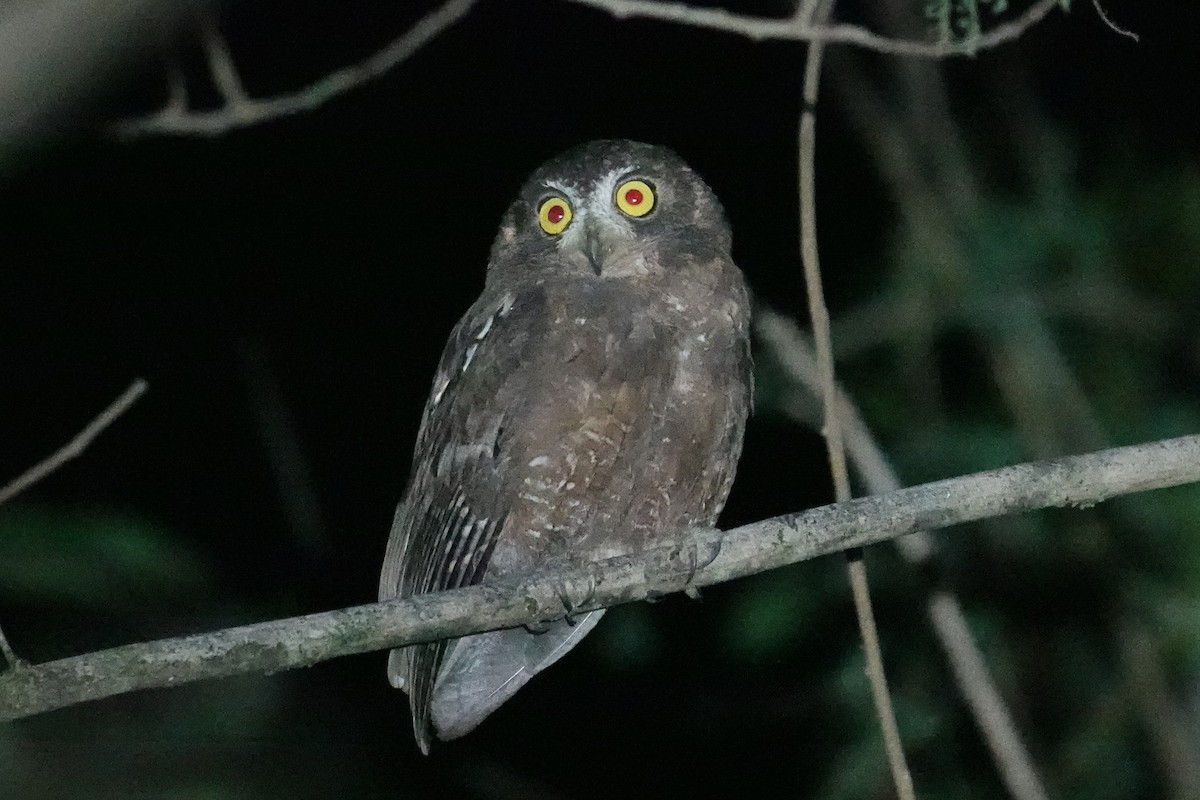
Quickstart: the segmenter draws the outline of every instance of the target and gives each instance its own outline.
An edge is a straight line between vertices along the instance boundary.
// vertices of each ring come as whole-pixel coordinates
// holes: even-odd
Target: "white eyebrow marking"
[[[579,205],[578,200],[578,190],[576,186],[560,182],[556,180],[547,180],[544,185],[550,189],[565,197],[573,207]]]

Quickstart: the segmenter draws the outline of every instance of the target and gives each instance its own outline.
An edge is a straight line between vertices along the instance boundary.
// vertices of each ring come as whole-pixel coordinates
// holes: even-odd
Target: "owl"
[[[545,568],[582,565],[652,547],[684,527],[714,525],[728,494],[740,452],[752,391],[747,294],[741,273],[731,259],[731,233],[714,193],[678,156],[663,147],[611,139],[584,144],[544,164],[531,175],[505,214],[492,248],[483,292],[454,329],[442,356],[423,415],[407,488],[395,514],[378,588],[381,601],[477,584],[515,582]],[[514,628],[393,650],[387,668],[390,683],[408,693],[417,743],[426,754],[433,738],[451,739],[469,732],[539,672],[557,661],[591,631],[604,613],[599,610],[540,629]]]

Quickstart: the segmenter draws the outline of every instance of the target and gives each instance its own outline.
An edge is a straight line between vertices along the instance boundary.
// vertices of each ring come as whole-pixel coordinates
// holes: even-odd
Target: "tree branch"
[[[682,531],[675,545],[606,560],[589,568],[547,573],[510,587],[485,585],[141,644],[134,644],[42,664],[17,666],[0,676],[0,720],[9,720],[139,689],[179,685],[197,680],[308,666],[330,658],[563,617],[563,596],[570,597],[577,612],[642,600],[694,586],[703,587],[853,547],[860,547],[923,529],[933,529],[1015,512],[1055,506],[1089,506],[1121,494],[1200,481],[1200,436],[1189,436],[1077,456],[1036,462],[941,481],[766,520],[725,532],[703,529]]]
[[[69,442],[51,455],[28,470],[4,486],[0,488],[0,506],[58,469],[66,462],[81,455],[96,437],[126,411],[147,390],[147,383],[141,379],[136,379],[126,390],[95,418]]]
[[[467,14],[478,0],[447,0],[382,49],[357,64],[337,70],[294,92],[266,98],[252,98],[243,94],[232,59],[219,36],[210,30],[205,32],[204,42],[212,73],[226,101],[220,108],[204,111],[178,108],[170,103],[154,114],[115,122],[110,129],[120,137],[166,134],[217,136],[233,130],[311,110],[385,73],[408,58]]]
[[[945,653],[956,682],[979,728],[1004,783],[1015,800],[1047,800],[1048,795],[982,655],[972,635],[960,602],[954,593],[944,588],[933,592],[926,598],[926,609],[935,635]],[[788,376],[815,397],[821,393],[821,380],[815,355],[791,319],[769,309],[759,308],[754,313],[755,330],[771,355],[778,359]],[[869,493],[882,494],[900,489],[901,485],[849,395],[839,390],[838,401],[845,430],[848,453]],[[930,565],[936,553],[934,541],[928,533],[920,531],[894,540],[901,555],[917,567]],[[787,402],[783,408],[784,412],[815,428],[820,424],[818,414],[800,409],[797,402]]]
[[[801,258],[819,371],[824,420],[822,427],[837,502],[849,501],[852,495],[847,465],[828,311],[824,300],[816,223],[815,169],[816,109],[825,44],[819,40],[810,43],[806,54],[803,84],[803,102],[798,131],[798,166]],[[895,789],[900,800],[915,800],[915,794],[887,682],[886,674],[862,551],[854,549],[847,552],[847,572],[866,663],[866,672]],[[825,25],[832,16],[835,0],[802,0],[793,19],[810,28]]]
[[[887,54],[933,58],[972,55],[1016,39],[1047,16],[1053,8],[1062,6],[1061,0],[1040,0],[1014,19],[998,25],[976,38],[959,42],[919,42],[881,36],[861,27],[847,24],[810,26],[798,17],[772,19],[738,14],[719,8],[701,8],[678,2],[658,2],[654,0],[567,0],[574,3],[605,11],[620,19],[639,17],[738,34],[756,40],[784,40],[847,44]]]

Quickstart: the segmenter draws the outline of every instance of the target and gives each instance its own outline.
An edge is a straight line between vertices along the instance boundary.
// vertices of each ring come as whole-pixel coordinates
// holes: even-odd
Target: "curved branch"
[[[68,461],[81,455],[98,435],[129,409],[129,407],[147,390],[147,382],[142,379],[136,379],[129,387],[66,444],[13,480],[0,488],[0,505],[6,502],[55,471]]]
[[[546,573],[511,587],[485,585],[222,630],[211,633],[130,645],[40,664],[16,666],[0,676],[0,720],[10,720],[139,689],[179,685],[198,680],[308,666],[330,658],[563,617],[564,596],[585,595],[572,608],[577,612],[642,600],[694,586],[711,585],[854,547],[860,547],[923,529],[934,529],[1014,512],[1057,506],[1089,506],[1121,494],[1200,481],[1200,436],[1188,436],[1077,456],[1036,462],[941,481],[753,523],[724,533],[704,528],[681,532],[675,545],[607,560],[587,568]]]
[[[1061,0],[1040,0],[1020,15],[1007,22],[998,25],[974,39],[960,42],[922,42],[886,37],[854,25],[810,26],[800,17],[773,19],[738,14],[719,8],[701,8],[678,2],[657,2],[653,0],[567,0],[574,3],[605,11],[620,19],[639,17],[738,34],[756,40],[820,41],[829,44],[849,44],[877,52],[895,55],[934,58],[972,55],[1016,39],[1047,16],[1053,8],[1062,6]]]
[[[357,64],[337,70],[294,92],[266,98],[252,98],[240,93],[240,83],[231,83],[231,77],[236,75],[227,52],[210,31],[205,37],[206,46],[214,74],[223,86],[237,85],[238,92],[223,91],[225,104],[219,108],[208,111],[191,110],[170,104],[152,115],[119,121],[110,126],[114,134],[125,137],[168,134],[217,136],[234,129],[245,127],[315,109],[332,99],[385,73],[409,57],[468,13],[478,0],[449,0],[416,23],[402,35],[377,52]]]

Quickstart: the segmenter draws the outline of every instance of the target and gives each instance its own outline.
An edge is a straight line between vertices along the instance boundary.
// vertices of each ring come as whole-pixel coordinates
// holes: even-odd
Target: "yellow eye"
[[[616,189],[615,202],[618,208],[627,215],[636,218],[645,216],[654,208],[656,196],[653,188],[643,180],[629,180]]]
[[[538,212],[539,223],[543,231],[551,235],[561,234],[569,225],[573,216],[570,205],[564,198],[553,196],[541,202]]]

